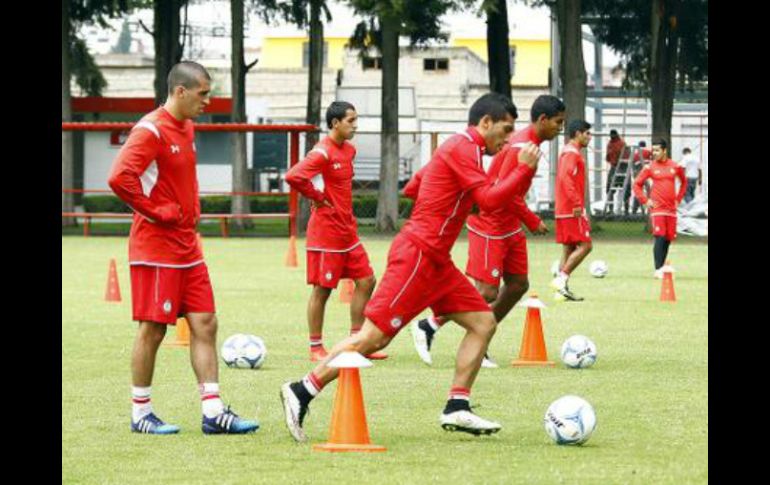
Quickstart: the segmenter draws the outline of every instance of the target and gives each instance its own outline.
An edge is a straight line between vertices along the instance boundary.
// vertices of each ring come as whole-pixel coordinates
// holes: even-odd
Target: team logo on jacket
[[[172,153],[179,153],[180,151],[180,147],[177,145],[172,145],[174,144],[170,145],[170,149]]]
[[[327,272],[325,275],[326,280],[328,281],[332,280],[333,275],[332,274],[331,272]]]
[[[333,166],[334,169],[337,170],[341,169],[342,168],[342,164],[340,163],[334,163]]]
[[[172,308],[172,304],[169,298],[163,303],[162,307],[163,311],[167,314],[171,312]]]
[[[400,327],[402,323],[402,319],[399,317],[394,317],[390,322],[392,327],[394,328],[398,328]]]
[[[493,277],[497,278],[498,276],[499,278],[500,273],[499,269],[495,268],[496,269],[493,269],[491,273]]]

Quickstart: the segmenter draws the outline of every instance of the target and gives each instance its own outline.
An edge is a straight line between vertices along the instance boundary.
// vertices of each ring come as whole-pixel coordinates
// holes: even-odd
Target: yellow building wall
[[[265,68],[302,68],[303,50],[303,44],[310,40],[307,38],[265,38],[263,41],[261,58],[258,67]],[[348,40],[347,38],[325,38],[324,40],[327,44],[327,67],[333,69],[341,69],[343,65],[344,53],[344,46]]]
[[[515,71],[511,81],[511,85],[522,86],[548,86],[548,72],[550,65],[550,40],[532,40],[514,39],[509,41],[509,45],[516,47],[516,54]],[[487,62],[487,52],[486,39],[460,39],[454,39],[453,46],[460,47],[466,47]]]

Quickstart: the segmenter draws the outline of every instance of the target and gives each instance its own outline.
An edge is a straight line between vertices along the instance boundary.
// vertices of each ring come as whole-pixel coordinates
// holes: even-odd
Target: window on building
[[[374,69],[375,70],[382,70],[382,57],[371,57],[365,56],[362,60],[362,66],[364,70]]]
[[[423,61],[425,71],[449,71],[449,58],[425,58]]]
[[[310,51],[309,53],[310,43],[305,41],[303,44],[303,68],[309,67]],[[324,68],[328,67],[328,42],[323,42],[323,62],[322,64]]]

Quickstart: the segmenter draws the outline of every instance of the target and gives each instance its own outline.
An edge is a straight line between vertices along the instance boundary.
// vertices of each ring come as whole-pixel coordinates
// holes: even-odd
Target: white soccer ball
[[[586,368],[592,366],[595,362],[597,358],[597,350],[593,341],[582,335],[575,335],[568,338],[563,344],[561,348],[561,358],[565,365],[571,368]]]
[[[266,358],[267,350],[264,341],[259,337],[247,334],[236,334],[227,338],[223,344],[221,350],[221,354],[224,361],[228,367],[252,369],[257,369],[262,366]]]
[[[591,436],[596,426],[596,416],[593,408],[585,399],[572,395],[568,395],[558,399],[551,404],[547,410],[544,419],[545,430],[554,442],[560,445],[567,445],[572,444],[577,445],[585,443]]]
[[[608,266],[606,262],[601,260],[597,260],[592,262],[589,266],[589,271],[592,276],[598,278],[602,278],[606,276],[608,272]]]
[[[553,277],[557,277],[559,275],[561,262],[558,260],[554,260],[551,266],[550,271],[550,272]]]

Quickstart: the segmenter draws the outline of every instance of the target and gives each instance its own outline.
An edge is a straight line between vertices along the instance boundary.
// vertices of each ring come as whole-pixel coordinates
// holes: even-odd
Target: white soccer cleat
[[[440,420],[442,428],[448,431],[453,432],[460,431],[476,435],[489,434],[499,432],[502,426],[498,423],[484,419],[466,410],[461,410],[446,414],[442,414]]]
[[[290,381],[281,386],[280,395],[284,409],[285,419],[286,425],[292,437],[298,442],[306,442],[307,438],[302,427],[303,420],[308,408],[307,406],[303,407],[290,386]]]
[[[566,289],[567,282],[568,281],[560,276],[557,276],[552,280],[550,284],[551,288],[557,291],[557,292]]]
[[[499,368],[499,365],[492,360],[489,356],[489,354],[485,355],[481,363],[481,367],[484,368]]]
[[[419,322],[414,322],[411,326],[412,335],[415,348],[421,360],[428,365],[432,365],[432,358],[430,352],[430,341],[432,340],[432,336],[429,337],[427,333],[419,326]]]

